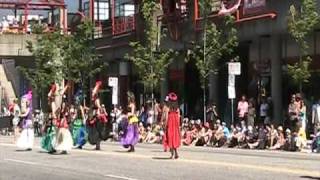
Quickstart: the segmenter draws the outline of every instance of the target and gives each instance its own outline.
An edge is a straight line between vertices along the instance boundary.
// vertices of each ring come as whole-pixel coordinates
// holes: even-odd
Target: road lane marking
[[[4,159],[4,161],[14,162],[23,164],[34,165],[39,165],[39,163],[32,162],[28,161],[19,160],[15,159]]]
[[[129,178],[131,177],[120,176],[109,174],[107,175],[103,175],[106,177],[115,178],[116,179],[129,180],[137,180],[139,179]]]
[[[305,170],[292,167],[285,168],[281,167],[274,167],[266,165],[251,164],[247,164],[243,163],[244,164],[229,162],[215,161],[197,160],[187,159],[179,158],[181,159],[170,161],[173,163],[179,163],[202,164],[224,167],[230,167],[239,169],[243,169],[243,168],[255,170],[260,171],[265,171],[281,173],[289,174],[304,175],[316,176],[320,176],[320,172],[311,170]],[[86,154],[107,155],[115,156],[128,157],[145,159],[152,159],[153,162],[154,161],[158,161],[160,160],[154,159],[151,158],[155,157],[151,155],[151,156],[139,154],[129,153],[110,152],[98,151],[93,151],[82,149],[84,150],[73,150],[71,151]],[[0,145],[7,146],[14,146],[16,145],[0,143]],[[36,148],[40,149],[39,145]]]

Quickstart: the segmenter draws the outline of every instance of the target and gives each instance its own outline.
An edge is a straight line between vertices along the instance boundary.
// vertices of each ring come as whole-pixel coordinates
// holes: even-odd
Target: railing
[[[113,34],[113,35],[117,35],[121,34],[135,30],[135,16],[122,16],[120,17],[115,17],[114,19]]]
[[[16,96],[20,95],[19,94],[19,79],[18,72],[15,67],[15,61],[12,59],[2,59],[2,63],[3,65],[4,71],[7,76],[8,81],[10,81],[11,82]]]

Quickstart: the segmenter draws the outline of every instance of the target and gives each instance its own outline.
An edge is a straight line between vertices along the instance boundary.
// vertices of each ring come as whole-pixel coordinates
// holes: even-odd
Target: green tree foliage
[[[211,73],[218,73],[219,65],[223,56],[228,56],[233,54],[235,48],[238,46],[237,30],[234,26],[234,18],[231,16],[226,16],[224,20],[224,24],[220,24],[219,29],[215,23],[209,23],[205,27],[205,36],[202,44],[196,45],[193,51],[193,56],[196,62],[197,70],[198,68],[201,78],[202,88],[205,88],[205,82],[207,82],[208,78]]]
[[[162,79],[163,75],[173,59],[174,54],[175,54],[173,50],[161,50],[157,47],[158,41],[158,34],[160,33],[156,25],[153,21],[153,14],[157,7],[157,0],[142,0],[141,5],[141,10],[143,18],[145,22],[145,32],[146,36],[144,41],[133,42],[129,43],[133,50],[131,54],[125,57],[132,62],[136,68],[140,78],[145,87],[149,90],[153,91],[153,88],[159,86],[159,84]]]
[[[81,87],[85,90],[84,87],[88,78],[92,77],[101,71],[104,64],[100,61],[94,49],[94,45],[92,41],[93,33],[93,24],[89,21],[85,20],[82,24],[78,25],[76,32],[71,35],[62,35],[60,29],[52,33],[39,34],[35,42],[27,41],[27,49],[32,53],[35,59],[35,67],[31,69],[20,67],[22,72],[31,83],[33,87],[38,93],[42,93],[43,90],[47,90],[50,84],[54,82],[60,82],[64,79],[77,83],[81,83]]]
[[[291,77],[294,83],[300,85],[300,91],[302,91],[302,83],[308,83],[311,76],[311,72],[310,74],[309,68],[311,60],[307,53],[309,47],[307,43],[306,38],[313,30],[319,21],[319,15],[317,11],[317,5],[315,0],[301,0],[301,6],[299,9],[292,5],[290,6],[290,10],[289,12],[290,16],[288,22],[288,28],[289,32],[299,46],[300,53],[299,62],[295,63],[292,65],[288,65],[288,73]]]

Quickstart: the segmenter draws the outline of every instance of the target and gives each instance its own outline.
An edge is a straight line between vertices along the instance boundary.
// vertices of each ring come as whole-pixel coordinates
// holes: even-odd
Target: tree
[[[298,44],[300,52],[299,57],[299,62],[297,62],[292,65],[288,65],[288,73],[291,77],[294,83],[299,85],[299,91],[302,92],[302,83],[308,83],[311,75],[309,68],[311,61],[311,57],[307,55],[309,47],[307,43],[306,37],[312,32],[315,27],[319,22],[319,15],[317,11],[317,5],[315,0],[301,0],[301,6],[299,12],[294,5],[291,5],[289,12],[290,16],[288,22],[288,28],[289,32],[296,42]]]
[[[68,80],[75,83],[79,83],[83,94],[88,94],[89,92],[88,84],[88,80],[103,70],[103,68],[107,66],[107,64],[101,61],[98,54],[95,51],[93,40],[94,26],[91,20],[85,20],[82,24],[78,25],[75,32],[71,35],[66,37],[65,48],[65,54],[63,70],[64,77]]]
[[[234,17],[228,16],[222,17],[223,23],[219,25],[219,29],[216,24],[208,21],[208,15],[211,13],[212,5],[210,0],[203,0],[199,2],[203,13],[203,39],[202,44],[195,45],[195,47],[193,50],[193,57],[196,62],[196,66],[199,72],[201,79],[201,83],[203,91],[203,103],[204,111],[203,113],[204,121],[206,121],[206,89],[209,75],[213,73],[216,74],[218,73],[220,61],[223,56],[227,56],[233,54],[234,50],[238,45],[237,32],[236,28],[234,26]]]
[[[131,42],[130,45],[133,50],[131,54],[126,55],[126,58],[132,62],[136,68],[142,83],[146,87],[148,91],[152,93],[152,101],[154,97],[153,93],[155,87],[159,86],[160,81],[163,80],[163,75],[173,59],[174,51],[170,49],[168,50],[161,50],[158,46],[158,37],[159,33],[158,28],[153,21],[153,14],[157,7],[157,0],[142,0],[142,4],[141,9],[142,15],[145,22],[145,32],[146,36],[144,41]]]
[[[61,79],[61,75],[59,70],[62,66],[60,52],[60,46],[62,46],[64,41],[64,37],[58,32],[52,32],[54,33],[37,35],[36,43],[30,42],[32,41],[27,41],[27,48],[33,55],[35,59],[34,64],[35,65],[33,69],[23,67],[19,67],[19,69],[25,76],[29,81],[34,90],[40,95],[40,107],[42,102],[41,100],[44,94],[44,91],[47,90],[51,83],[58,79]]]
[[[31,69],[20,67],[22,72],[31,83],[32,87],[40,94],[43,94],[43,91],[48,89],[51,83],[56,82],[62,82],[63,79],[73,82],[81,84],[82,92],[87,95],[88,91],[88,88],[86,88],[87,80],[101,71],[104,64],[100,60],[94,50],[94,46],[92,37],[93,33],[93,25],[91,21],[86,20],[82,24],[78,25],[76,32],[71,35],[62,35],[60,29],[52,33],[43,33],[38,35],[35,43],[28,41],[27,46],[28,50],[32,53],[35,58],[35,67]]]

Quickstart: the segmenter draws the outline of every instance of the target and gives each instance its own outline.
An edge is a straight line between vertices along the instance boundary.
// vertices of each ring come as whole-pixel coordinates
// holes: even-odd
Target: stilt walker
[[[32,150],[34,141],[34,135],[32,119],[32,91],[30,91],[25,95],[22,97],[26,99],[26,111],[20,116],[23,117],[22,125],[22,129],[23,129],[17,141],[17,147],[23,149],[30,151]]]
[[[136,111],[135,98],[133,93],[132,92],[128,92],[128,104],[129,102],[128,108],[127,119],[127,123],[124,123],[126,127],[122,128],[125,130],[121,139],[121,143],[125,148],[129,148],[128,152],[134,152],[135,150],[134,146],[138,143],[139,138],[138,123],[138,119],[136,115]]]
[[[98,95],[98,91],[99,91],[102,85],[102,81],[97,81],[95,86],[92,92],[92,101],[94,106],[92,114],[92,117],[88,119],[87,123],[88,137],[89,144],[96,145],[96,150],[100,150],[101,149],[100,144],[102,140],[104,141],[108,139],[110,136],[110,130],[108,127],[108,118],[106,113],[104,112],[102,106],[101,108],[100,100]]]
[[[180,140],[181,142],[180,135],[180,114],[178,106],[178,98],[176,94],[174,93],[169,93],[168,98],[169,96],[169,110],[167,118],[166,127],[166,138],[167,144],[170,149],[171,155],[170,159],[178,159],[179,157],[177,150],[180,146]]]

